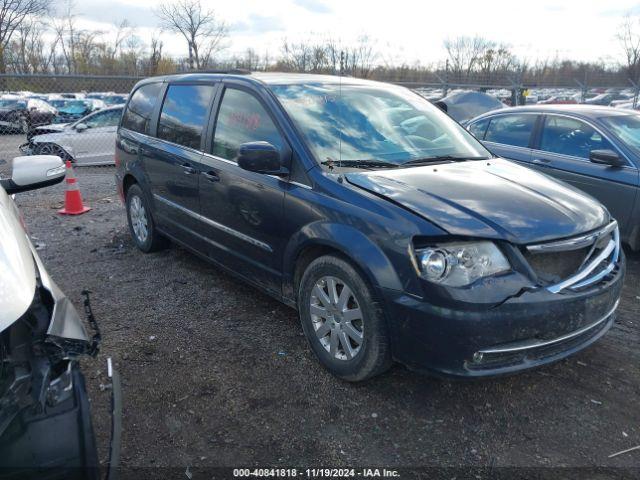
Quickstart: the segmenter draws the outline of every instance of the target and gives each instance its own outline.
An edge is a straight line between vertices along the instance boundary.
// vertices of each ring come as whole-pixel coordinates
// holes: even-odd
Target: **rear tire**
[[[127,217],[130,234],[138,249],[146,253],[150,253],[165,248],[168,242],[157,230],[154,223],[148,203],[140,187],[134,184],[127,189],[126,200],[126,207]]]
[[[385,372],[392,365],[389,337],[382,307],[375,297],[374,291],[356,269],[348,262],[334,255],[327,255],[314,260],[307,268],[300,283],[298,295],[298,307],[303,329],[312,349],[324,367],[337,377],[350,382],[360,382]]]

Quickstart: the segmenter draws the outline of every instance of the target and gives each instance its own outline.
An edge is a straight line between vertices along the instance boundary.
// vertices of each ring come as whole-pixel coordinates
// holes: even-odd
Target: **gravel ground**
[[[584,352],[547,368],[507,378],[470,382],[440,380],[410,372],[401,366],[363,385],[350,385],[334,378],[320,367],[308,348],[295,312],[175,246],[157,254],[145,255],[137,251],[127,235],[124,210],[115,191],[112,168],[77,169],[81,191],[92,212],[72,219],[55,214],[63,199],[64,185],[20,195],[17,200],[46,267],[64,291],[80,306],[82,289],[92,290],[94,311],[102,328],[104,340],[99,358],[83,362],[93,406],[94,423],[104,460],[109,436],[108,408],[109,394],[98,387],[105,382],[105,358],[111,356],[123,378],[124,402],[122,465],[134,467],[181,467],[264,465],[295,466],[329,466],[608,467],[640,468],[640,450],[608,459],[608,455],[640,444],[640,289],[640,255],[628,253],[629,267],[617,324],[605,337]]]

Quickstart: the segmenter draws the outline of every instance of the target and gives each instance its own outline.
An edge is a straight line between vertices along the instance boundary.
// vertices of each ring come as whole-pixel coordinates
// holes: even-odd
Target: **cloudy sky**
[[[624,15],[628,13],[640,14],[640,2],[628,0],[538,0],[523,2],[508,0],[456,0],[450,1],[400,0],[387,1],[361,0],[202,0],[202,4],[214,10],[230,27],[227,54],[239,54],[252,47],[261,54],[267,52],[273,57],[278,55],[284,38],[294,41],[311,36],[330,36],[346,44],[353,43],[358,36],[366,34],[373,39],[384,60],[428,64],[445,58],[442,45],[444,38],[462,35],[478,35],[509,44],[517,54],[532,59],[558,57],[582,60],[620,60],[620,48],[615,36]],[[84,27],[108,30],[113,24],[126,18],[137,27],[139,36],[147,41],[158,28],[158,22],[153,12],[158,0],[81,0],[75,5]],[[164,34],[165,52],[185,56],[185,47],[179,38]]]

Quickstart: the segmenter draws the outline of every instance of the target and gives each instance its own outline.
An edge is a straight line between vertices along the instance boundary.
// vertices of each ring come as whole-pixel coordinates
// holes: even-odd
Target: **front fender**
[[[292,299],[295,298],[295,288],[293,281],[297,260],[302,252],[309,247],[316,246],[329,247],[339,251],[354,262],[365,274],[374,287],[402,291],[402,284],[392,264],[380,247],[372,241],[360,231],[351,226],[324,221],[308,224],[293,235],[285,247],[283,271],[285,272],[284,290],[284,296]]]

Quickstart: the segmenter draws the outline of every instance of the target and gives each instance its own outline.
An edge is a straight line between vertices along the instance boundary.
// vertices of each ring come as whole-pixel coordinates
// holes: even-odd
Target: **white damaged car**
[[[29,142],[20,146],[20,150],[27,155],[55,155],[60,157],[64,160],[69,160],[78,165],[109,165],[114,164],[115,145],[116,133],[124,107],[123,105],[115,105],[90,114],[70,124],[53,124],[35,128]]]
[[[61,182],[66,174],[61,158],[54,156],[31,156],[14,158],[12,177],[0,179],[0,470],[11,478],[49,478],[42,469],[74,470],[78,475],[72,478],[98,478],[98,462],[87,393],[77,359],[84,355],[96,355],[100,338],[97,326],[90,309],[88,295],[85,302],[88,324],[94,332],[91,337],[73,305],[50,277],[29,238],[20,215],[11,195]]]

